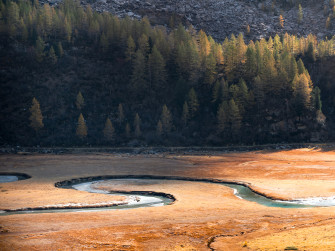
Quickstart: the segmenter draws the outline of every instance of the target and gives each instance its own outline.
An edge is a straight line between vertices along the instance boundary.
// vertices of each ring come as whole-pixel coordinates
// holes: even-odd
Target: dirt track
[[[287,247],[293,246],[302,250],[335,250],[335,212],[333,208],[288,209],[270,208],[236,198],[231,189],[221,185],[179,181],[163,181],[165,182],[126,187],[118,186],[117,190],[147,190],[173,194],[178,200],[172,205],[162,207],[96,212],[40,214],[0,216],[0,250],[58,250],[71,249],[75,250],[88,249],[119,250],[207,250],[211,248],[217,250],[282,250]],[[92,194],[53,187],[55,182],[73,178],[102,175],[122,175],[133,174],[168,175],[203,178],[215,178],[227,180],[236,180],[251,183],[254,189],[272,196],[288,199],[315,196],[333,196],[335,192],[335,151],[324,152],[315,150],[301,149],[300,150],[282,151],[215,154],[215,156],[188,156],[180,155],[170,156],[140,155],[134,156],[111,154],[45,155],[0,155],[0,172],[22,172],[31,175],[31,179],[10,183],[0,184],[0,209],[67,203],[92,203],[123,199],[101,194]],[[112,188],[113,184],[104,184]]]

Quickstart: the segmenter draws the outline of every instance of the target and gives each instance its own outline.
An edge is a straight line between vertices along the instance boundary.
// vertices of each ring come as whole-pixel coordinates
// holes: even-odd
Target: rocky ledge
[[[330,1],[326,0],[319,1],[309,0],[302,1],[303,18],[299,22],[298,13],[298,4],[293,0],[276,0],[278,1],[266,0],[262,1],[256,0],[150,0],[143,1],[137,0],[81,0],[82,5],[91,5],[94,10],[101,12],[106,11],[122,17],[128,16],[139,19],[145,16],[148,16],[152,24],[168,26],[172,16],[177,24],[180,20],[185,26],[192,25],[198,30],[202,29],[207,33],[217,40],[222,41],[231,34],[236,34],[243,33],[247,39],[257,39],[285,33],[294,34],[298,36],[305,36],[311,33],[316,35],[320,38],[330,37],[335,34],[335,18]],[[283,28],[279,23],[279,17],[281,14],[285,20]],[[52,4],[56,4],[63,0],[45,0]],[[326,28],[326,21],[329,16],[331,21]],[[246,28],[249,24],[250,31],[248,33]]]

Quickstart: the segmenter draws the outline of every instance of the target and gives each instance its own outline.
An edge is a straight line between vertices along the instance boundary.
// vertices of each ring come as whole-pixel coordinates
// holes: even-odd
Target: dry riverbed
[[[130,183],[107,181],[99,184],[100,188],[107,190],[137,191],[155,191],[174,195],[177,200],[172,205],[157,207],[91,212],[51,213],[0,216],[0,250],[75,250],[90,249],[113,250],[281,250],[290,247],[294,247],[300,250],[335,250],[335,218],[334,207],[294,209],[271,208],[237,198],[231,189],[222,185],[185,181],[165,180]],[[213,178],[231,181],[240,181],[250,184],[253,189],[273,197],[284,199],[307,198],[319,196],[329,197],[335,195],[335,151],[328,151],[305,149],[284,151],[259,151],[235,153],[214,153],[210,156],[168,155],[86,154],[58,155],[0,155],[0,172],[16,172],[29,174],[33,178],[16,182],[0,184],[0,209],[13,209],[51,205],[78,204],[92,204],[106,202],[124,202],[124,197],[102,194],[95,194],[69,189],[56,188],[54,184],[59,181],[82,177],[106,175],[145,175],[178,176],[200,178]]]

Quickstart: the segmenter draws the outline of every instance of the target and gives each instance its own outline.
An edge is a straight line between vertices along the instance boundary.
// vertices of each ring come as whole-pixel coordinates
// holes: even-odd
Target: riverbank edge
[[[92,153],[108,153],[131,154],[194,154],[196,155],[209,154],[217,152],[241,152],[263,150],[290,150],[304,148],[328,150],[335,149],[335,142],[330,142],[326,143],[287,143],[277,144],[255,145],[243,146],[245,145],[238,145],[214,147],[205,146],[173,147],[166,147],[162,146],[148,147],[147,146],[141,147],[38,147],[40,146],[32,147],[23,147],[19,146],[13,147],[0,147],[0,154],[9,154],[27,155],[36,153],[45,154],[69,154]]]

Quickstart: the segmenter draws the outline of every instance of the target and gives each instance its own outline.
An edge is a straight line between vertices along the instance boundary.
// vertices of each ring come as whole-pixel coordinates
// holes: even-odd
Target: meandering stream
[[[145,207],[150,207],[163,206],[171,204],[176,200],[172,194],[158,193],[151,191],[115,192],[111,192],[97,188],[101,182],[120,182],[125,186],[130,183],[143,182],[143,180],[153,180],[157,183],[168,180],[175,180],[193,182],[213,183],[226,186],[233,189],[234,193],[238,198],[257,203],[269,207],[292,208],[322,207],[335,206],[335,196],[331,197],[316,197],[312,198],[298,199],[291,201],[274,200],[256,192],[249,188],[246,184],[234,182],[229,182],[216,179],[202,179],[181,177],[163,176],[126,176],[105,176],[81,178],[56,183],[55,186],[66,189],[75,189],[80,191],[84,191],[92,193],[99,193],[124,196],[126,197],[124,202],[117,202],[101,203],[89,205],[80,204],[52,205],[30,209],[28,208],[15,211],[2,211],[1,215],[30,213],[81,212],[109,210],[131,209]],[[10,175],[0,175],[0,182],[8,182],[20,180],[20,176]],[[31,177],[27,175],[26,177]]]

